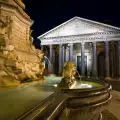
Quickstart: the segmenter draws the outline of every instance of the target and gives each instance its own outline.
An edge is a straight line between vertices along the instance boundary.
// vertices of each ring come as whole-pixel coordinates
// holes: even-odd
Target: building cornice
[[[56,37],[44,38],[40,39],[41,41],[41,45],[56,44],[64,44],[75,43],[88,42],[103,41],[119,40],[120,40],[120,32],[111,31],[109,32],[103,32],[88,34],[77,35],[67,36]]]
[[[98,22],[91,20],[86,19],[79,17],[74,17],[69,20],[61,24],[54,28],[43,34],[38,37],[38,39],[42,38],[51,33],[52,32],[53,32],[63,27],[76,19],[86,23],[90,25],[94,25],[96,27],[100,28],[104,30],[105,29],[109,29],[109,31],[120,31],[120,28],[116,27],[106,24]]]

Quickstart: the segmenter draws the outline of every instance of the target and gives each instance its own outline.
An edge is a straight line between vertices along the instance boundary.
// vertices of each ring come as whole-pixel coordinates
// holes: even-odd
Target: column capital
[[[95,44],[98,42],[94,41],[91,43]]]
[[[104,42],[106,47],[107,46],[109,45],[109,41],[106,41]]]
[[[95,40],[93,43],[92,41],[93,47],[96,47],[96,43],[97,43]]]
[[[69,43],[68,46],[73,46],[73,43]]]
[[[59,47],[62,47],[62,44],[59,44]]]
[[[81,42],[81,45],[84,45],[85,43],[86,42]]]
[[[50,44],[49,47],[52,48],[52,44]]]
[[[69,45],[73,45],[73,43],[69,43]]]

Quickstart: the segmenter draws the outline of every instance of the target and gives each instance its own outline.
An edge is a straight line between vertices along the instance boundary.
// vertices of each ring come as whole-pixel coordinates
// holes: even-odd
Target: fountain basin
[[[103,81],[98,80],[96,81],[93,80],[93,81],[88,80],[88,84],[89,82],[98,84],[98,86],[90,88],[74,89],[56,89],[56,92],[42,102],[42,103],[22,117],[22,120],[30,119],[33,118],[36,120],[40,119],[43,120],[80,120],[78,119],[85,120],[97,120],[102,119],[102,115],[101,112],[106,108],[110,101],[111,97],[110,90],[112,89],[111,85]]]
[[[59,120],[80,120],[78,119],[87,120],[102,120],[102,116],[101,112],[106,108],[109,103],[111,98],[110,91],[113,88],[109,84],[102,81],[96,81],[101,85],[98,87],[88,88],[76,89],[72,89],[68,90],[66,89],[62,90],[64,93],[68,95],[68,98],[66,102],[66,108],[64,109],[59,117]],[[67,113],[67,117],[66,115]]]

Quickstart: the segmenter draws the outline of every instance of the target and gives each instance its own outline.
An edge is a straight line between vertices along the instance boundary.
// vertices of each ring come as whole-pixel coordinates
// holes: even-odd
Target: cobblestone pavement
[[[39,82],[35,82],[27,84],[24,84],[18,87],[12,88],[14,87],[8,88],[0,87],[0,120],[17,120],[15,119],[28,111],[39,104],[40,104],[40,102],[56,91],[55,87],[52,85],[57,84],[58,81],[57,80],[53,80],[49,81],[47,80],[45,81]]]

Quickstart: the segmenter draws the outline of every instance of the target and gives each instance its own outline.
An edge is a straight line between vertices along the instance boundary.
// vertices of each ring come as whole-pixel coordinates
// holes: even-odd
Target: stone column
[[[118,55],[118,63],[119,61],[118,65],[119,63],[118,70],[118,76],[120,80],[120,41],[118,41],[118,53],[117,51]]]
[[[97,78],[97,55],[96,46],[96,42],[93,42],[93,77],[96,78]]]
[[[62,44],[60,44],[59,47],[59,74],[61,74],[62,70],[61,72],[62,68]]]
[[[67,53],[66,55],[67,48],[68,47],[64,46],[64,62],[66,62],[66,57]]]
[[[44,47],[45,46],[41,45],[41,51],[43,52]]]
[[[65,46],[63,46],[62,49],[62,65],[64,65],[65,59]]]
[[[52,68],[53,66],[52,70],[54,71],[51,72],[55,73],[55,49],[53,49],[53,54],[52,63]]]
[[[65,57],[66,61],[69,61],[69,48],[70,47],[66,46],[66,59]]]
[[[51,67],[49,69],[51,74],[53,71],[53,49],[51,44],[50,46],[50,55],[49,53],[50,57],[49,55],[50,62],[49,65],[50,63],[49,67]]]
[[[53,52],[52,48],[53,50],[52,45],[50,45],[50,55],[49,57],[51,64],[53,61],[52,62]]]
[[[69,44],[70,50],[69,49],[70,55],[69,53],[70,57],[69,55],[70,58],[69,59],[72,63],[73,61],[73,44]]]
[[[105,41],[105,67],[106,77],[105,75],[106,79],[110,79],[110,75],[109,66],[109,42],[107,41]]]
[[[83,78],[85,75],[85,60],[84,57],[85,59],[85,54],[84,43],[81,43],[81,74]]]
[[[111,42],[111,46],[109,47],[111,47],[110,54],[110,59],[111,65],[110,63],[111,69],[110,67],[111,71],[111,77],[114,77],[114,59],[117,59],[115,58],[114,57],[114,43]]]

